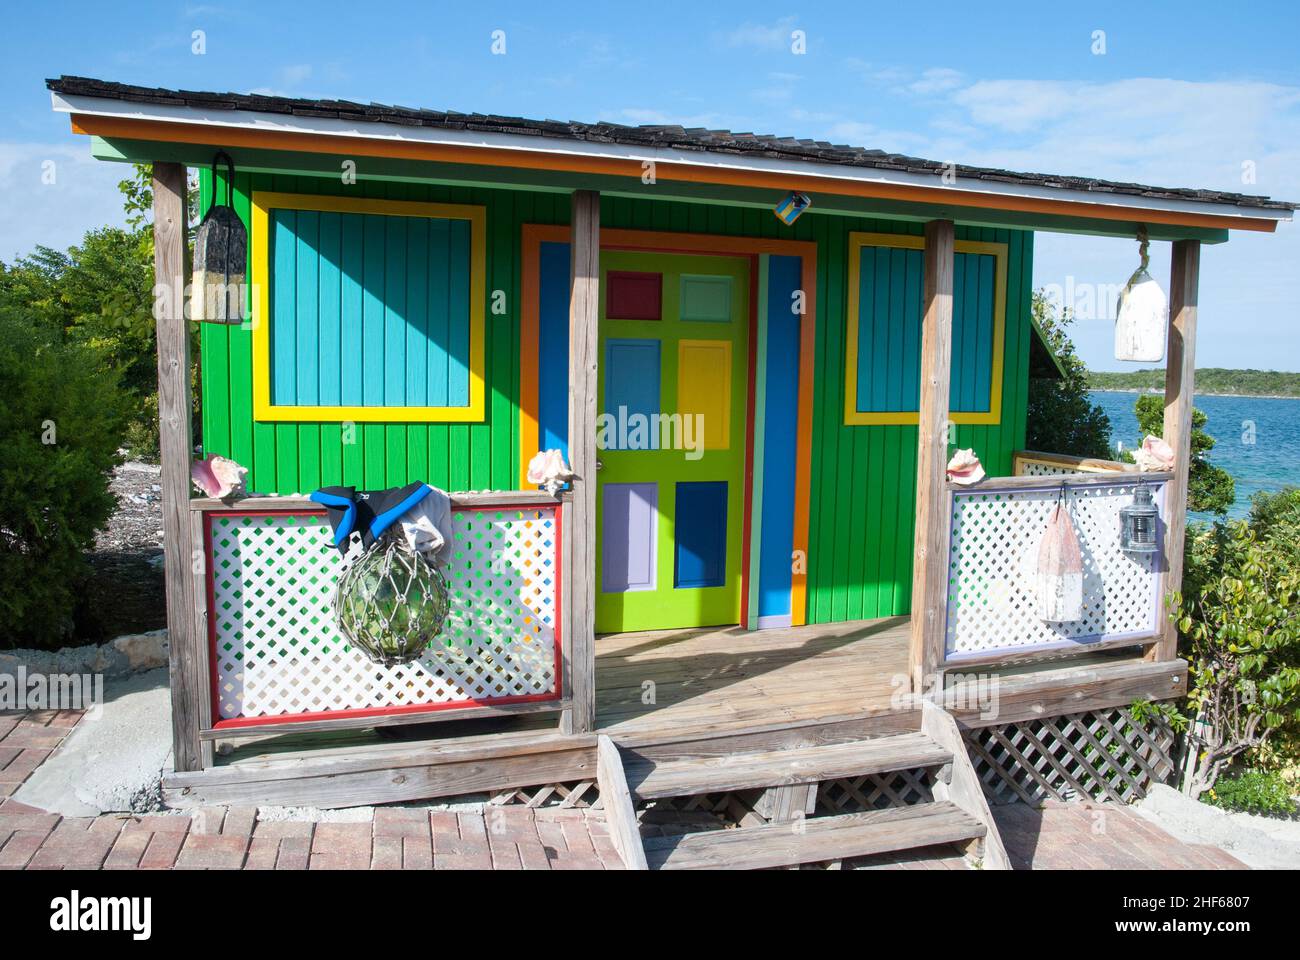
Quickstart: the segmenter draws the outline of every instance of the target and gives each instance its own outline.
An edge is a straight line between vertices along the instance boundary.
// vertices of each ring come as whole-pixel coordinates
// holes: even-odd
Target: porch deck
[[[618,740],[728,730],[887,712],[907,670],[909,625],[906,616],[887,619],[807,626],[752,632],[739,627],[629,633],[596,638],[597,729]]]
[[[693,750],[735,750],[747,741],[778,749],[783,745],[885,735],[919,728],[916,705],[898,705],[893,698],[908,661],[908,619],[901,617],[753,632],[738,627],[609,635],[596,639],[597,732],[627,747],[690,742]],[[553,714],[526,713],[434,722],[387,729],[359,728],[273,734],[219,742],[214,765],[201,771],[173,772],[163,779],[167,804],[187,808],[207,802],[335,806],[408,801],[503,789],[519,785],[595,779],[596,735],[558,733]],[[1001,717],[1007,721],[1127,703],[1138,697],[1179,695],[1185,687],[1186,664],[1149,662],[1130,653],[1114,651],[999,669]],[[980,725],[958,702],[953,716]]]

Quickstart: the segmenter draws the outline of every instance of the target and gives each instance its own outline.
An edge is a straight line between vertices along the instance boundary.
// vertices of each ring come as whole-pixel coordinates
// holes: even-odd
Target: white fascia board
[[[933,175],[777,158],[734,156],[708,152],[614,144],[598,144],[562,138],[416,126],[232,110],[208,110],[190,106],[148,105],[108,99],[52,93],[54,111],[105,117],[191,124],[222,129],[232,128],[333,137],[361,138],[378,141],[479,148],[503,153],[524,152],[547,154],[561,158],[593,158],[683,165],[699,168],[838,180],[847,183],[919,187],[935,191],[937,203],[944,188]],[[1073,190],[968,178],[958,184],[962,192],[987,195],[991,198],[1023,198],[1104,205],[1137,213],[1150,210],[1285,222],[1292,220],[1291,211],[1186,200]]]

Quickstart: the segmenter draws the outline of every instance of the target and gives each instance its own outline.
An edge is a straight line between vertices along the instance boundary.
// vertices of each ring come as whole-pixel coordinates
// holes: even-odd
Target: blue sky
[[[1300,200],[1300,69],[1293,47],[1300,16],[1294,4],[1091,3],[1086,11],[1043,4],[946,4],[825,3],[800,7],[780,3],[526,4],[141,3],[125,15],[120,5],[55,3],[14,5],[7,11],[0,82],[0,260],[28,252],[37,243],[66,247],[91,226],[120,220],[116,165],[91,162],[85,140],[69,134],[66,118],[52,114],[42,79],[65,72],[151,85],[319,96],[563,119],[682,123],[825,139],[951,161],[1178,186],[1212,187]],[[1284,224],[1274,236],[1240,235],[1203,253],[1198,364],[1300,370],[1300,227]],[[1136,264],[1136,246],[1125,241],[1040,234],[1036,244],[1035,283],[1072,291],[1085,308],[1092,292],[1124,281]],[[1100,369],[1123,369],[1111,356],[1111,321],[1095,314],[1076,323],[1075,338],[1086,361]],[[1156,277],[1167,284],[1167,244],[1153,247]],[[40,182],[45,160],[56,162],[56,184]],[[495,30],[505,31],[505,56],[490,52]],[[791,33],[806,35],[806,53],[791,52]],[[204,33],[206,53],[192,52],[194,30]],[[1105,53],[1095,53],[1094,32],[1104,31]],[[1255,182],[1243,184],[1243,163],[1253,168]]]

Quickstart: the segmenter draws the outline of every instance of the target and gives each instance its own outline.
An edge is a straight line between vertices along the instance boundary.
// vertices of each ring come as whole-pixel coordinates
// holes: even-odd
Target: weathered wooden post
[[[154,305],[158,358],[158,396],[164,547],[165,594],[169,647],[174,766],[177,771],[199,770],[203,767],[204,750],[199,737],[201,703],[205,703],[203,661],[193,621],[194,578],[189,505],[189,467],[192,454],[189,340],[184,308],[187,273],[187,207],[185,166],[177,163],[154,162],[152,178],[155,255],[155,290]]]
[[[913,692],[921,693],[942,660],[943,639],[941,629],[946,601],[946,525],[943,521],[947,507],[946,481],[953,304],[955,229],[952,220],[928,221],[925,230],[920,392],[918,425],[917,502],[915,524],[909,667]]]
[[[1165,549],[1166,565],[1164,594],[1181,590],[1189,481],[1194,385],[1200,241],[1181,240],[1173,242],[1172,251],[1163,437],[1175,453],[1174,477],[1166,487],[1165,517],[1166,521]],[[1161,661],[1176,659],[1177,653],[1177,629],[1166,617],[1159,641],[1147,649],[1147,659]]]
[[[568,733],[590,732],[595,726],[594,571],[596,495],[597,335],[599,304],[600,199],[598,192],[582,190],[572,194],[571,233],[571,282],[569,356],[569,408],[568,431],[571,468],[575,476],[570,514],[565,520],[570,545],[564,589],[568,592],[571,621],[565,625],[569,638],[572,707],[562,717],[562,731]]]

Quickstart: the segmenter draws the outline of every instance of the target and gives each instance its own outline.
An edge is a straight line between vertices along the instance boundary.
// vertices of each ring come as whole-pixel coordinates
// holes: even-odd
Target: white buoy
[[[1082,619],[1083,594],[1083,572],[1081,552],[1071,518],[1059,501],[1052,512],[1040,543],[1037,561],[1035,601],[1039,618],[1048,623],[1066,623]]]
[[[1140,243],[1141,263],[1119,295],[1115,333],[1115,359],[1124,361],[1159,362],[1164,358],[1168,315],[1168,300],[1160,285],[1147,273],[1148,259],[1146,233],[1143,229],[1139,235]]]

